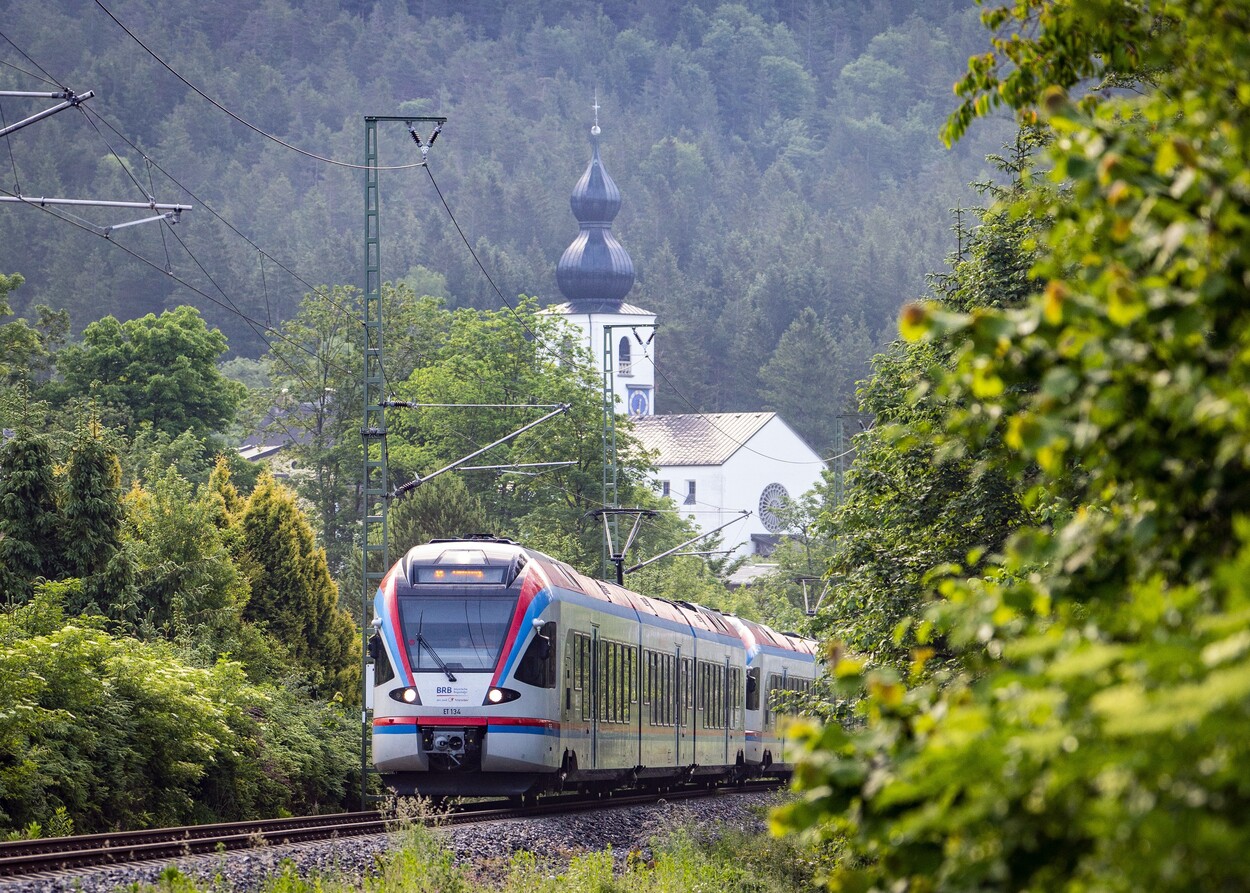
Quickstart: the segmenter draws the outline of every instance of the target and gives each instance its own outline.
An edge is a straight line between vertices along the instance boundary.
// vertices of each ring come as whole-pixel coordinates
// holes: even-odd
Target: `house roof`
[[[670,415],[636,416],[631,419],[634,434],[645,449],[658,454],[660,464],[667,466],[722,465],[744,444],[777,415],[772,412],[751,413],[680,414]]]

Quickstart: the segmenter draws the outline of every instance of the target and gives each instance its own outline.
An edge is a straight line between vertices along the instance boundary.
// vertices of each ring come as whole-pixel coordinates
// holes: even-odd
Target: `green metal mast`
[[[615,326],[605,325],[603,351],[603,480],[602,497],[604,508],[618,508],[618,480],[616,440],[616,417],[614,383],[612,372],[613,351],[612,346],[612,330]],[[616,517],[612,514],[610,530],[604,542],[602,555],[603,575],[607,579],[613,566],[611,545],[616,533]],[[605,526],[610,522],[605,514]]]
[[[369,723],[369,604],[389,565],[387,529],[387,511],[390,497],[387,462],[386,424],[384,411],[385,383],[383,368],[383,312],[380,265],[380,199],[377,122],[403,122],[411,129],[412,122],[435,122],[441,126],[446,117],[396,116],[365,116],[365,260],[363,374],[363,469],[361,495],[363,528],[361,537],[362,609],[360,618],[362,641],[362,675],[361,804],[364,809],[367,798]]]

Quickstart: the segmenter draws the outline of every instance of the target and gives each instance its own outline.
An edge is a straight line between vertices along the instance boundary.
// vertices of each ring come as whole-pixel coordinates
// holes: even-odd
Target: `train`
[[[402,797],[507,796],[529,801],[544,793],[573,790],[600,793],[623,787],[664,789],[684,784],[720,784],[760,777],[788,778],[797,745],[786,733],[788,692],[807,692],[818,674],[816,641],[694,604],[653,598],[586,576],[565,563],[508,539],[482,535],[459,539],[438,539],[410,548],[383,578],[376,593],[369,642],[373,765],[384,784]]]

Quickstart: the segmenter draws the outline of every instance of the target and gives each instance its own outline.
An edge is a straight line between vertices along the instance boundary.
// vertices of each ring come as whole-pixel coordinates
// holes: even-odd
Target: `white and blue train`
[[[562,562],[508,540],[478,537],[432,542],[411,548],[385,577],[376,594],[370,651],[374,666],[372,760],[383,781],[400,794],[434,796],[534,795],[555,790],[606,790],[622,786],[663,787],[686,782],[717,782],[790,774],[795,744],[787,739],[779,692],[807,690],[817,673],[816,642],[693,604],[650,598],[583,575]]]

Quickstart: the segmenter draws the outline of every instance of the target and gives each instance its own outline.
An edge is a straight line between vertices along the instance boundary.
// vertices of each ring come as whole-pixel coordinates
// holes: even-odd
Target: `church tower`
[[[637,417],[654,414],[655,371],[653,362],[656,315],[624,301],[634,283],[634,268],[629,254],[611,232],[611,225],[621,206],[620,191],[602,164],[599,145],[601,130],[597,121],[598,103],[590,138],[592,150],[590,163],[571,193],[570,204],[580,232],[564,252],[556,267],[556,282],[567,302],[549,308],[549,312],[560,314],[584,333],[584,343],[601,368],[607,370],[606,380],[618,401],[618,410]]]

